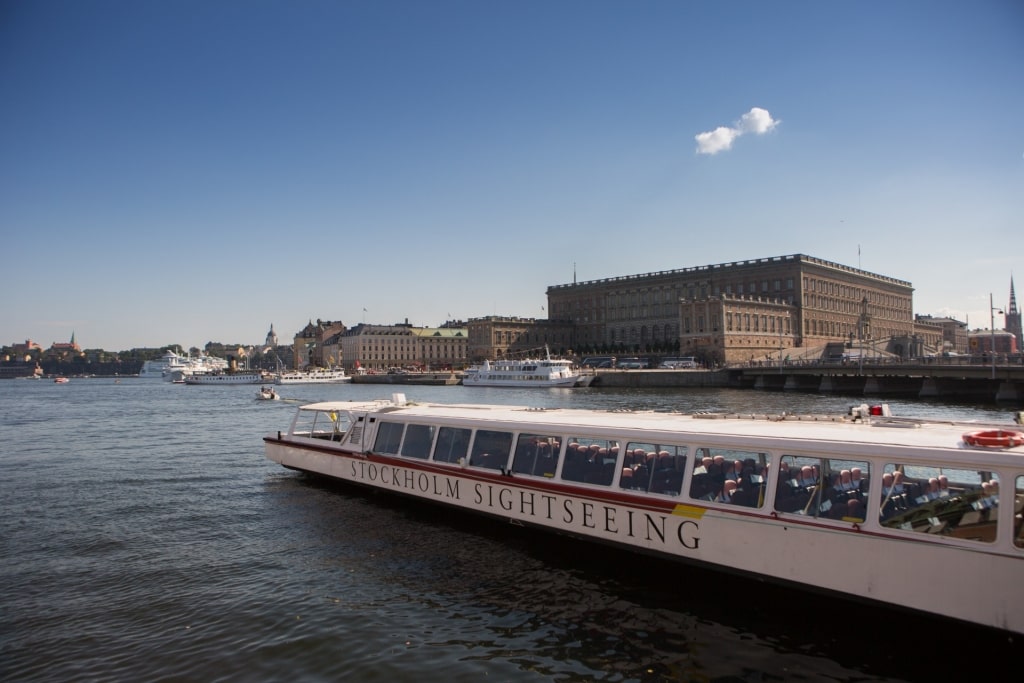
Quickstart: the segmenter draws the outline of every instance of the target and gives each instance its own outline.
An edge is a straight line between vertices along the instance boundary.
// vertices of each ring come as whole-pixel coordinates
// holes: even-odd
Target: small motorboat
[[[54,382],[60,384],[67,383],[69,382],[69,378],[65,377],[58,377],[54,379]]]
[[[278,400],[280,397],[272,387],[263,386],[257,394],[256,397],[257,400]]]

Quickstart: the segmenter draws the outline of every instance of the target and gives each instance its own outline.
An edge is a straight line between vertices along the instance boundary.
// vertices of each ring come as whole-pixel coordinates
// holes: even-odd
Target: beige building
[[[541,319],[495,316],[489,316],[480,318],[470,319],[467,324],[468,340],[468,359],[471,363],[510,357],[536,356],[543,353],[544,347],[548,347],[552,355],[565,355],[571,353],[574,343],[574,328],[571,322]]]
[[[968,353],[968,331],[966,323],[950,318],[919,315],[915,317],[915,333],[922,341],[926,353],[951,353],[964,354]]]
[[[340,334],[340,346],[345,368],[351,373],[359,369],[386,371],[391,368],[408,368],[413,367],[425,370],[457,369],[465,365],[467,349],[467,330],[463,327],[449,326],[437,328],[416,328],[407,324],[386,326],[360,324]]]
[[[695,357],[708,366],[744,362],[775,354],[790,355],[790,351],[796,344],[798,321],[797,307],[780,300],[753,296],[723,295],[697,300],[683,299],[680,303],[680,329],[678,355]]]
[[[318,319],[315,324],[311,321],[299,332],[293,337],[293,368],[298,370],[310,367],[327,367],[341,365],[344,360],[333,353],[327,353],[324,342],[337,334],[344,332],[346,328],[342,322],[323,321]]]
[[[839,341],[873,343],[893,337],[908,337],[914,334],[912,307],[913,288],[909,282],[801,254],[796,254],[551,286],[546,290],[551,318],[572,321],[576,327],[576,342],[582,352],[620,349],[625,352],[664,352],[706,356],[703,361],[712,363],[744,361],[778,352],[779,347],[808,349]],[[733,328],[726,331],[731,312]]]

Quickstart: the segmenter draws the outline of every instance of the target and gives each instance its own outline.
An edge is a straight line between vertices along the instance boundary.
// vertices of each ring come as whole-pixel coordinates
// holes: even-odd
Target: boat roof
[[[583,431],[597,433],[613,431],[627,438],[635,431],[639,440],[649,440],[651,432],[670,433],[674,435],[699,435],[713,439],[761,440],[763,447],[772,447],[771,440],[792,444],[793,440],[806,441],[808,447],[828,443],[830,452],[843,451],[843,444],[863,451],[863,445],[893,446],[920,449],[965,449],[973,453],[1002,454],[1015,458],[1024,457],[1024,446],[1001,449],[967,447],[961,439],[966,432],[995,429],[1022,431],[1016,425],[877,416],[856,420],[846,415],[679,413],[648,411],[614,411],[595,409],[551,408],[504,405],[417,403],[396,403],[387,399],[369,402],[323,402],[301,406],[299,410],[390,413],[409,418],[422,418],[426,421],[466,421],[492,423],[497,428],[527,422],[537,427],[548,426],[561,432]]]

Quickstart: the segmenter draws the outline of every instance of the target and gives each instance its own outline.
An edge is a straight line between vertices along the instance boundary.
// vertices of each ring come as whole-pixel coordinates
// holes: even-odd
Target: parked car
[[[664,358],[659,366],[660,368],[667,369],[677,369],[696,368],[697,364],[694,357],[671,357],[669,358]]]

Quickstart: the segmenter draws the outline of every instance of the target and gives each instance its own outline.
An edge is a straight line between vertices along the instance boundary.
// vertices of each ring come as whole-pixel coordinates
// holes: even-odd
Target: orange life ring
[[[1024,433],[1018,431],[1004,430],[991,430],[989,431],[982,431],[968,432],[963,435],[963,441],[967,444],[972,446],[995,447],[1007,448],[1008,447],[1015,447],[1024,444]]]

